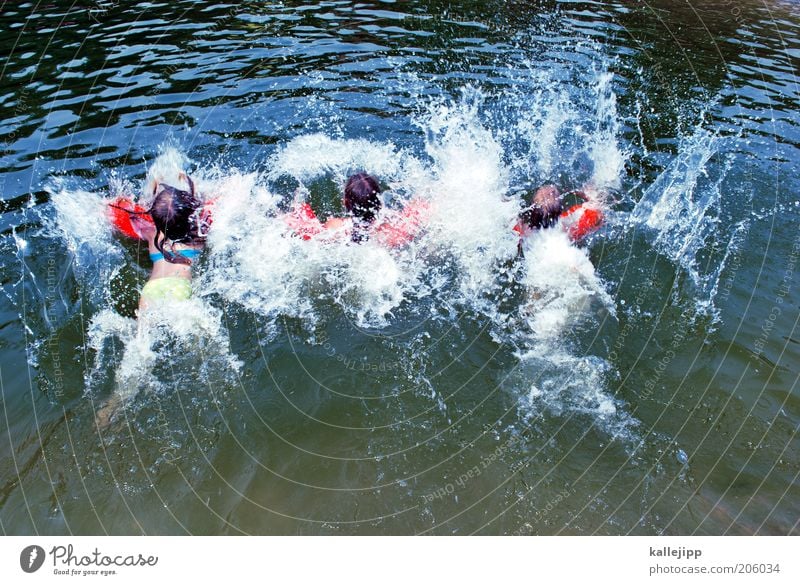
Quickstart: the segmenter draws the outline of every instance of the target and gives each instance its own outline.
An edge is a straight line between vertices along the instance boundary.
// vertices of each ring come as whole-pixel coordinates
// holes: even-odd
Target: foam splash
[[[587,139],[591,159],[593,163],[593,169],[591,183],[601,189],[619,189],[627,155],[620,150],[618,139],[620,132],[620,124],[616,106],[617,100],[612,86],[613,76],[610,72],[602,72],[597,74],[597,82],[595,88],[596,111],[594,120],[595,124]]]
[[[180,189],[189,190],[189,184],[185,172],[192,164],[189,158],[174,146],[165,146],[162,151],[153,161],[149,167],[145,179],[141,185],[138,202],[148,208],[154,199],[156,189],[159,184],[165,184]]]
[[[498,265],[513,258],[517,250],[517,238],[512,229],[521,203],[506,196],[509,189],[509,174],[503,162],[503,151],[499,142],[480,121],[480,110],[485,98],[480,92],[471,90],[465,92],[461,101],[454,104],[440,104],[433,108],[424,121],[429,134],[425,149],[432,160],[432,177],[425,187],[431,193],[432,211],[430,222],[431,237],[436,246],[449,252],[456,264],[456,276],[460,291],[459,301],[472,306],[486,305],[482,301],[484,296],[496,287]]]
[[[573,245],[565,232],[559,229],[545,229],[534,233],[524,241],[524,265],[525,271],[523,282],[527,290],[525,303],[521,310],[528,318],[528,322],[536,342],[558,343],[571,326],[594,310],[602,309],[615,316],[615,308],[613,300],[606,291],[591,262],[586,251]]]
[[[303,183],[332,173],[342,183],[347,174],[362,170],[383,178],[393,178],[401,174],[404,158],[392,143],[377,143],[362,139],[334,139],[319,133],[315,133],[298,137],[292,140],[271,157],[268,166],[270,170],[265,178],[274,181],[285,175],[290,176]]]
[[[93,287],[87,287],[90,299],[97,304],[109,301],[109,285],[123,264],[124,257],[121,249],[113,237],[106,213],[105,200],[100,194],[83,190],[59,187],[57,183],[48,187],[55,210],[55,221],[47,223],[45,228],[50,235],[61,239],[72,256],[72,266],[74,274],[80,282],[93,283]]]
[[[584,249],[576,247],[563,230],[552,228],[533,233],[523,244],[524,257],[521,281],[525,288],[524,299],[516,322],[520,330],[516,335],[520,365],[515,384],[521,391],[520,407],[521,417],[529,421],[546,411],[559,417],[569,413],[590,416],[601,431],[626,441],[633,439],[636,422],[625,410],[624,405],[606,390],[606,380],[613,366],[598,356],[579,354],[572,350],[567,339],[570,333],[606,317],[616,315],[615,304]]]
[[[697,128],[692,136],[683,140],[677,156],[647,189],[630,214],[630,225],[644,227],[651,235],[654,248],[682,269],[696,289],[695,310],[700,315],[715,315],[714,299],[720,277],[730,252],[738,246],[738,228],[728,235],[720,233],[720,214],[722,183],[729,169],[729,162],[717,163],[717,156],[720,151],[721,138],[702,128]]]
[[[596,356],[578,356],[550,345],[536,344],[520,356],[521,364],[519,375],[526,377],[529,389],[520,399],[520,413],[522,418],[530,423],[545,410],[556,416],[587,416],[594,427],[634,449],[638,441],[635,433],[639,422],[626,412],[625,405],[604,389],[611,367],[605,360]]]
[[[201,278],[201,286],[206,292],[220,294],[225,301],[235,303],[254,313],[273,319],[279,316],[290,316],[312,323],[317,321],[326,301],[335,303],[362,326],[383,326],[390,314],[403,300],[416,281],[416,273],[410,265],[374,242],[354,246],[347,238],[313,238],[309,242],[295,236],[283,218],[278,206],[281,200],[261,184],[258,175],[233,175],[226,180],[225,194],[215,206],[214,227],[209,238],[211,269]]]
[[[697,228],[702,226],[706,218],[706,213],[717,202],[719,193],[709,192],[696,192],[706,174],[706,166],[717,151],[718,140],[714,135],[704,129],[698,129],[688,148],[681,148],[677,156],[644,193],[631,213],[632,221],[656,230],[656,242],[669,251],[670,255],[678,259],[697,242]]]
[[[155,306],[139,316],[139,321],[123,317],[108,309],[100,311],[92,318],[88,331],[88,347],[96,352],[97,359],[87,378],[87,390],[91,392],[96,378],[113,366],[116,372],[114,394],[121,402],[129,402],[142,392],[167,392],[178,384],[175,373],[188,375],[184,388],[210,387],[221,382],[233,384],[242,364],[230,353],[228,335],[222,324],[221,312],[197,298],[168,305]],[[116,355],[109,355],[108,346],[113,339],[119,341],[123,348],[117,363],[108,363],[116,359]],[[162,367],[174,375],[166,379],[157,372]]]
[[[520,72],[519,87],[524,88],[524,94],[517,90],[508,90],[508,99],[513,105],[507,115],[512,118],[501,134],[507,153],[511,154],[510,169],[513,177],[523,183],[534,184],[550,181],[560,182],[562,187],[575,188],[590,184],[601,190],[615,190],[620,188],[623,171],[628,155],[619,145],[620,126],[616,96],[613,89],[613,75],[605,69],[592,69],[567,84],[555,78],[556,72],[541,69],[537,63],[526,63],[526,69]]]
[[[60,189],[56,187],[49,187],[51,199],[55,209],[57,220],[54,226],[70,251],[79,256],[83,251],[97,251],[106,250],[112,246],[113,240],[105,211],[104,198],[99,194],[83,190]]]

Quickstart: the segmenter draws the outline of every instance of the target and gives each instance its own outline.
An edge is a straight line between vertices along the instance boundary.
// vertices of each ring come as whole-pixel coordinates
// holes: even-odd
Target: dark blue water
[[[797,65],[800,54],[800,12],[793,2],[460,2],[342,2],[314,3],[104,2],[0,3],[0,110],[3,298],[0,331],[0,529],[7,534],[629,534],[786,534],[798,531],[798,425],[800,421],[798,311],[800,125]],[[198,179],[237,200],[200,268],[194,334],[135,334],[134,308],[149,267],[142,251],[93,220],[91,204],[109,193],[138,191],[149,168],[179,156]],[[524,284],[552,274],[534,263],[515,262],[501,219],[521,189],[551,180],[569,190],[594,181],[614,197],[607,224],[584,248],[595,271],[581,283],[592,302],[547,336],[536,316],[556,320],[563,305],[537,305],[526,315]],[[267,218],[300,188],[323,216],[339,212],[338,191],[346,174],[364,167],[378,174],[398,197],[424,193],[446,211],[418,248],[400,253],[302,248],[274,236]],[[99,405],[122,386],[137,392],[119,423],[99,433],[92,420]],[[565,277],[553,284],[563,300],[579,285]]]

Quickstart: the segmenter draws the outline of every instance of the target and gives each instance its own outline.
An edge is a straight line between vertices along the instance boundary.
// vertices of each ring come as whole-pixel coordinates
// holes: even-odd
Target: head
[[[540,187],[536,190],[532,198],[531,206],[523,211],[520,218],[523,223],[532,229],[548,228],[556,224],[563,209],[562,200],[559,191],[555,185],[549,184]]]
[[[165,244],[169,243],[171,248],[177,243],[196,245],[204,241],[205,235],[201,233],[200,218],[201,202],[196,198],[193,183],[189,179],[190,191],[185,191],[166,185],[157,185],[158,191],[150,210],[157,231],[154,241],[156,248],[164,255],[164,259],[172,263],[191,264],[189,260],[175,253],[171,250],[165,250]]]
[[[376,178],[366,173],[361,172],[348,178],[344,191],[344,204],[346,209],[354,218],[354,224],[353,237],[354,241],[361,241],[365,236],[363,232],[364,228],[369,226],[375,219],[382,206],[380,197],[381,189]]]

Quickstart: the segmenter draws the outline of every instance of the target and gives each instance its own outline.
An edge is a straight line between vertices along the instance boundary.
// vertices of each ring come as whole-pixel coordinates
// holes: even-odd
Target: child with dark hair
[[[429,204],[419,197],[407,202],[402,210],[390,210],[382,213],[381,189],[378,180],[368,173],[360,172],[349,177],[344,188],[343,202],[349,217],[330,218],[323,224],[319,223],[309,205],[305,203],[300,210],[302,217],[299,221],[297,211],[290,221],[290,226],[305,239],[309,239],[328,230],[342,230],[349,235],[351,240],[356,243],[361,243],[373,238],[380,244],[391,248],[403,246],[413,240],[422,228],[429,215]]]
[[[530,207],[527,208],[520,214],[519,219],[520,234],[524,237],[530,231],[552,227],[556,225],[563,210],[562,198],[558,189],[555,185],[548,184],[540,187],[534,192]]]
[[[349,177],[344,188],[343,204],[350,217],[346,218],[331,218],[322,226],[326,229],[347,229],[353,242],[360,243],[368,240],[376,219],[382,207],[382,202],[380,196],[381,190],[377,179],[371,175],[361,172]]]
[[[353,216],[353,222],[351,233],[351,239],[355,242],[360,242],[369,238],[368,233],[382,207],[382,202],[380,198],[381,189],[376,178],[363,172],[350,177],[345,185],[343,202],[346,210]]]
[[[540,187],[535,191],[530,205],[520,213],[517,224],[514,228],[520,235],[522,241],[536,231],[558,226],[565,231],[573,242],[578,243],[586,237],[600,228],[604,220],[604,206],[606,196],[590,185],[586,186],[580,190],[574,190],[562,195],[556,186],[551,184],[547,184]],[[584,201],[565,208],[563,201],[565,197],[573,196]]]
[[[189,192],[159,183],[154,187],[155,199],[148,211],[128,211],[132,228],[138,235],[147,240],[153,267],[149,280],[143,287],[140,295],[139,314],[160,303],[186,300],[191,297],[191,264],[201,253],[211,221],[201,202],[196,196],[193,181],[184,175],[189,185]],[[100,430],[107,428],[124,401],[121,393],[114,393],[95,414],[96,424]]]
[[[193,260],[199,256],[205,243],[209,221],[204,211],[202,202],[196,197],[193,182],[187,177],[190,189],[186,191],[160,184],[155,187],[156,196],[149,211],[153,224],[141,218],[132,221],[148,242],[150,257],[153,262],[153,269],[149,279],[141,291],[140,310],[145,310],[154,303],[172,300],[185,300],[191,296],[191,269]]]

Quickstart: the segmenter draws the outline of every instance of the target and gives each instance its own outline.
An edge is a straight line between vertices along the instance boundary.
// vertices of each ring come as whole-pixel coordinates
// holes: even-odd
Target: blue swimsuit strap
[[[183,257],[188,259],[192,259],[197,257],[203,252],[198,249],[185,249],[183,250],[177,251],[177,254]],[[150,253],[150,258],[153,263],[164,259],[164,255],[160,252]]]

